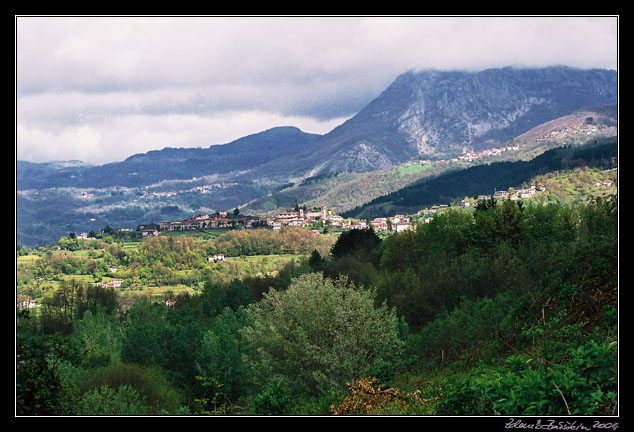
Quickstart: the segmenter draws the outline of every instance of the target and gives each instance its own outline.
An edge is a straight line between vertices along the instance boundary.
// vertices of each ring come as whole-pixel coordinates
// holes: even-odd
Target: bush
[[[148,409],[148,414],[157,415],[163,410],[174,412],[180,408],[181,395],[169,382],[163,372],[156,368],[148,368],[134,364],[117,363],[104,367],[80,371],[75,379],[83,397],[90,391],[100,390],[104,385],[111,389],[118,389],[122,386],[129,386],[143,398]]]
[[[516,354],[508,358],[504,366],[498,369],[476,371],[470,376],[457,378],[449,385],[444,397],[439,404],[438,414],[447,415],[596,415],[616,403],[616,393],[617,387],[615,342],[602,344],[590,343],[570,351],[571,361],[565,365],[556,365],[548,369],[540,364],[531,368],[531,360]]]
[[[293,397],[318,396],[331,389],[344,390],[346,382],[360,376],[366,376],[379,365],[385,374],[385,363],[395,366],[404,345],[399,338],[399,322],[393,310],[389,310],[384,306],[375,309],[372,293],[356,289],[343,279],[334,281],[319,274],[306,274],[295,279],[286,291],[280,292],[273,290],[259,302],[248,306],[247,313],[252,324],[241,330],[247,345],[248,364],[256,384],[262,388],[271,382],[283,383]]]
[[[288,412],[288,407],[292,400],[286,387],[280,383],[267,383],[267,384],[263,391],[254,397],[254,410],[253,414],[258,415],[282,415],[286,412]]]
[[[146,408],[143,404],[143,400],[139,395],[132,387],[124,385],[120,386],[116,392],[111,389],[106,385],[104,385],[98,389],[94,389],[84,394],[78,405],[78,415],[106,415],[110,416],[123,415],[144,415],[146,412]]]
[[[486,298],[478,301],[465,300],[450,313],[446,312],[440,314],[438,318],[426,326],[412,338],[410,345],[415,354],[425,363],[432,362],[437,366],[442,366],[442,361],[448,363],[459,359],[484,358],[494,354],[499,345],[498,330],[509,309],[510,299],[506,297],[498,296],[495,300]]]

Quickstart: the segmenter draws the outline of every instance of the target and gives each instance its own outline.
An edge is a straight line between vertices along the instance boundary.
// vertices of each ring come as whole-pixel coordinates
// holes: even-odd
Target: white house
[[[222,262],[226,261],[224,254],[216,254],[212,257],[208,257],[208,262]]]
[[[20,308],[34,308],[38,306],[35,301],[35,300],[30,299],[22,302],[17,305],[19,309]]]
[[[411,223],[407,222],[403,222],[401,223],[397,223],[396,226],[396,231],[397,233],[413,229],[414,226]]]

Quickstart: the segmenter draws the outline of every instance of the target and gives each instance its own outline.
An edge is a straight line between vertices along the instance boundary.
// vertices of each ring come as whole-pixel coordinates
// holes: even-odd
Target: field
[[[223,262],[214,262],[208,258],[215,253],[214,241],[229,231],[220,229],[211,229],[202,231],[166,232],[157,237],[143,238],[104,238],[94,241],[60,239],[60,244],[67,248],[62,250],[58,245],[30,250],[25,254],[17,257],[17,302],[30,299],[40,303],[65,284],[71,283],[90,285],[98,283],[108,285],[116,279],[121,281],[115,288],[123,299],[143,295],[156,300],[183,293],[194,294],[201,291],[207,282],[228,283],[232,280],[248,277],[276,277],[285,266],[306,261],[309,253],[272,253],[265,255],[251,255],[229,256]],[[253,237],[255,233],[245,235]]]

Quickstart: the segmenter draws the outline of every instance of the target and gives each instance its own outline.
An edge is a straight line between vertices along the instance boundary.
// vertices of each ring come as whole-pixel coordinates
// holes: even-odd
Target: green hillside
[[[17,308],[16,414],[21,415],[197,415],[246,415],[550,416],[613,416],[618,410],[618,202],[615,194],[580,205],[524,205],[517,201],[482,200],[473,211],[447,210],[419,228],[380,239],[372,230],[351,230],[326,244],[304,243],[309,237],[256,230],[234,243],[231,236],[157,237],[127,245],[108,238],[85,244],[66,238],[58,249],[18,250],[18,294],[39,299],[37,308]],[[235,256],[217,264],[204,259],[214,248],[270,245],[277,235],[284,236],[283,245],[300,247],[285,254]],[[135,282],[142,290],[127,284],[115,289],[89,284],[93,280],[109,283],[118,278]],[[312,248],[309,260],[303,252]]]
[[[618,142],[615,137],[576,147],[569,146],[548,151],[529,161],[499,162],[476,166],[458,171],[454,171],[431,178],[421,180],[400,190],[378,198],[364,205],[342,214],[344,217],[369,218],[391,215],[401,213],[414,213],[423,208],[441,204],[448,204],[465,197],[477,197],[481,195],[492,195],[496,191],[507,190],[511,188],[517,188],[539,176],[567,171],[582,167],[594,168],[604,170],[616,167],[618,155]],[[588,184],[597,183],[590,180]]]

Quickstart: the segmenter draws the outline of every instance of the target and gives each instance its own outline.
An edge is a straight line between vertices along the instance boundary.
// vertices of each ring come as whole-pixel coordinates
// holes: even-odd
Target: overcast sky
[[[123,160],[130,155],[166,147],[204,147],[224,143],[277,126],[296,126],[309,133],[325,134],[363,108],[403,72],[427,68],[474,70],[507,66],[530,67],[565,65],[576,67],[617,69],[617,17],[46,17],[18,16],[16,20],[16,159],[36,162],[77,159],[94,165]]]

